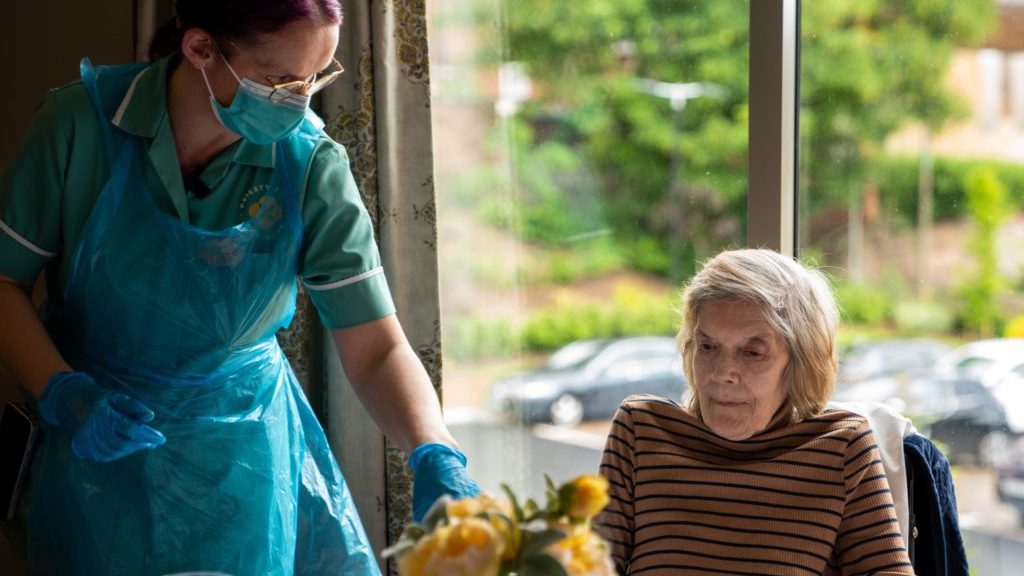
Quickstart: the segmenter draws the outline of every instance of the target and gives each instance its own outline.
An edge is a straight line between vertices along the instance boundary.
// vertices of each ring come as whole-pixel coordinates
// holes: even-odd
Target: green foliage
[[[623,268],[625,264],[624,257],[620,254],[618,245],[609,237],[600,237],[590,241],[584,242],[571,249],[553,252],[548,259],[546,270],[546,276],[542,278],[528,278],[526,283],[539,283],[543,282],[562,283],[569,283],[586,278],[593,277]]]
[[[856,324],[879,325],[885,323],[891,316],[890,300],[886,292],[878,288],[866,284],[845,282],[837,284],[834,288],[836,299],[841,311],[843,321]]]
[[[702,260],[727,245],[742,243],[746,217],[749,44],[749,3],[696,0],[589,0],[585,2],[519,0],[505,4],[506,49],[494,58],[521,62],[540,90],[519,115],[531,125],[545,127],[544,134],[527,144],[537,148],[553,140],[581,158],[574,166],[588,174],[576,184],[588,186],[602,208],[602,225],[610,226],[633,267],[662,274],[685,273],[677,259]],[[913,0],[906,2],[820,0],[802,5],[801,170],[807,213],[850,199],[851,183],[874,179],[872,162],[886,136],[915,119],[935,129],[963,112],[963,106],[940,80],[946,74],[954,46],[971,45],[990,31],[995,13],[995,0]],[[572,184],[546,175],[535,167],[521,177],[532,198],[540,199],[542,208],[524,207],[524,229],[534,238],[549,241],[572,233],[559,212],[567,206],[548,195],[571,194]],[[693,98],[680,110],[641,89],[638,79],[713,83],[725,88],[721,96]],[[561,162],[558,169],[571,170],[573,165]],[[682,246],[683,250],[670,252],[665,246]]]
[[[555,284],[566,284],[616,271],[625,267],[625,257],[621,252],[621,248],[613,239],[606,236],[599,236],[595,238],[584,238],[572,243],[569,248],[541,249],[529,250],[529,257],[514,268],[506,261],[492,259],[470,262],[470,272],[474,279],[484,285],[497,288],[509,288],[517,286],[541,286]]]
[[[522,341],[525,349],[533,351],[544,351],[553,350],[579,339],[655,334],[672,335],[678,330],[680,319],[669,301],[644,298],[635,298],[633,294],[619,293],[610,304],[563,304],[530,316],[522,328]]]
[[[518,336],[510,323],[506,320],[489,320],[473,316],[466,318],[460,319],[445,326],[445,353],[455,358],[497,357],[508,356],[519,350],[520,346]]]
[[[571,534],[565,527],[574,526],[595,538],[590,528],[592,516],[580,517],[572,516],[579,497],[572,495],[579,490],[577,483],[594,483],[598,477],[579,477],[557,487],[546,474],[547,489],[543,506],[531,498],[521,504],[508,484],[501,484],[507,500],[506,504],[486,494],[464,499],[461,503],[462,509],[449,513],[450,497],[442,497],[431,506],[422,521],[408,524],[396,542],[380,552],[383,559],[399,559],[422,548],[421,553],[430,559],[428,566],[444,575],[462,567],[463,571],[475,569],[479,574],[488,572],[500,576],[568,576],[567,568],[551,555],[550,547]],[[473,538],[462,539],[465,548],[450,545],[439,531],[471,526],[471,522],[477,527]],[[607,501],[607,483],[603,482],[603,502]],[[488,548],[495,556],[487,558]],[[610,564],[610,558],[605,556],[604,560]],[[486,561],[493,561],[495,565],[488,565]],[[419,568],[417,574],[427,572]]]
[[[886,136],[907,122],[917,120],[937,131],[947,120],[963,116],[964,108],[942,81],[950,62],[953,46],[969,45],[985,36],[994,22],[995,2],[991,0],[923,0],[894,3],[875,1],[824,0],[803,4],[801,72],[801,147],[803,187],[814,192],[807,197],[810,211],[834,203],[846,203],[850,183],[873,179],[870,163]]]
[[[994,171],[998,179],[1006,185],[1008,203],[1024,209],[1024,168],[1021,164],[985,159],[962,159],[937,156],[934,160],[934,216],[937,220],[963,217],[967,211],[967,200],[965,185],[968,174],[985,166]],[[879,157],[872,165],[885,213],[903,222],[916,224],[919,168],[918,157],[902,156]]]
[[[627,260],[633,268],[639,271],[658,274],[667,272],[671,264],[671,260],[667,246],[656,237],[649,234],[639,234],[634,241],[626,246]]]
[[[652,297],[634,288],[624,287],[616,290],[609,302],[599,303],[564,302],[547,309],[532,313],[521,326],[514,327],[504,320],[486,320],[475,317],[463,319],[446,326],[446,353],[457,359],[508,356],[511,352],[526,351],[550,351],[576,340],[583,339],[655,334],[674,335],[681,323],[675,302],[668,298]]]
[[[966,176],[964,185],[967,195],[968,210],[975,232],[969,247],[977,267],[973,274],[963,285],[961,290],[965,307],[963,321],[965,329],[975,331],[982,336],[994,336],[1000,317],[997,296],[1004,288],[1005,282],[998,270],[996,239],[996,231],[1008,217],[1009,211],[1006,189],[992,169],[986,167],[975,169]]]
[[[893,308],[892,314],[895,326],[902,335],[940,334],[952,331],[955,321],[955,315],[948,307],[938,301],[903,301],[897,303]]]

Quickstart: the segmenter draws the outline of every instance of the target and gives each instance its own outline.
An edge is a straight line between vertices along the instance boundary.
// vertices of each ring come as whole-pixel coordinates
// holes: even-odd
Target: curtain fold
[[[435,385],[440,391],[441,359],[436,216],[433,171],[428,54],[424,0],[343,0],[344,15],[338,56],[349,71],[322,93],[320,110],[330,135],[347,148],[355,177],[375,226],[384,265],[403,329]],[[330,438],[354,491],[358,486],[360,511],[375,546],[395,541],[411,517],[411,480],[402,453],[390,444],[384,444],[375,426],[363,414],[352,392],[339,378],[329,378],[327,391]],[[359,459],[353,462],[344,452],[357,449]],[[352,476],[358,462],[359,478]],[[362,493],[377,482],[380,486]],[[352,442],[359,437],[358,448]]]
[[[347,69],[342,78],[320,93],[313,104],[326,123],[328,134],[347,148],[351,167],[375,227],[384,267],[405,333],[440,394],[441,359],[436,217],[431,132],[429,75],[425,0],[341,0],[344,16],[337,55]],[[396,540],[411,517],[411,480],[403,454],[387,441],[363,409],[343,374],[329,334],[325,333],[306,295],[300,291],[294,323],[277,336],[325,429],[355,499],[368,534],[377,552]],[[135,0],[137,55],[143,60],[151,34],[171,13],[172,0]]]

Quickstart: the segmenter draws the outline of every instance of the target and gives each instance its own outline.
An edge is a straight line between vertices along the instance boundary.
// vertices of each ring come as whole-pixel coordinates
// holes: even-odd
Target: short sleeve
[[[25,283],[33,282],[44,266],[61,252],[62,181],[67,167],[69,139],[61,122],[57,91],[50,91],[35,113],[22,145],[9,166],[0,177],[0,274]]]
[[[619,408],[614,418],[612,427],[607,438],[600,466],[600,474],[609,481],[609,504],[595,519],[595,530],[609,542],[613,559],[620,574],[626,574],[632,553],[634,528],[634,455],[635,443],[633,419],[627,399]]]
[[[324,326],[331,328],[349,327],[372,321],[393,313],[395,309],[383,270],[370,219],[352,175],[347,154],[342,146],[326,138],[317,145],[310,167],[302,209],[304,232],[299,274]]]

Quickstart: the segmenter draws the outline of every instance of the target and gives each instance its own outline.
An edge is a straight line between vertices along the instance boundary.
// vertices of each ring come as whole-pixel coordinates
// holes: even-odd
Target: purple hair
[[[204,29],[216,38],[243,43],[250,41],[256,36],[275,32],[288,25],[297,22],[308,22],[341,25],[342,12],[339,0],[174,0],[175,18],[163,25],[155,35],[150,47],[149,56],[154,60],[178,50],[184,30],[197,27]]]

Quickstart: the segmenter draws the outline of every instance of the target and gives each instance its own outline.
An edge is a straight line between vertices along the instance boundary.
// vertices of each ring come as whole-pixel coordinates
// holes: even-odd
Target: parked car
[[[1015,440],[996,467],[996,487],[999,500],[1015,507],[1018,511],[1018,522],[1024,527],[1024,436]]]
[[[936,374],[976,379],[991,392],[1003,409],[1007,424],[1007,435],[990,437],[986,447],[997,459],[1000,450],[1007,451],[1012,440],[1024,434],[1024,338],[998,338],[973,341],[957,348],[939,359],[934,370]]]
[[[1002,378],[990,389],[993,395],[1000,403],[1005,411],[1009,430],[1014,435],[1024,436],[1024,373],[1018,373],[1019,371]]]
[[[1013,375],[1024,376],[1024,338],[999,338],[974,341],[959,347],[940,358],[936,364],[936,372],[941,374],[977,377],[986,387],[993,388],[1004,379]]]
[[[522,422],[548,422],[564,426],[573,426],[584,420],[606,418],[613,415],[623,399],[631,394],[648,393],[680,401],[686,389],[680,356],[674,338],[657,336],[641,336],[610,339],[592,339],[573,342],[555,352],[541,368],[494,382],[490,391],[490,406]]]
[[[919,373],[933,369],[938,360],[951,352],[954,348],[948,344],[935,340],[923,338],[911,338],[907,339],[891,339],[876,341],[855,343],[842,350],[837,376],[837,384],[843,385],[885,376],[903,375]]]
[[[1011,440],[1005,410],[994,394],[975,377],[918,376],[909,378],[884,377],[846,386],[837,390],[833,399],[840,401],[873,401],[886,403],[913,420],[920,432],[946,447],[946,456],[954,463],[976,463],[989,466],[1005,451]]]

